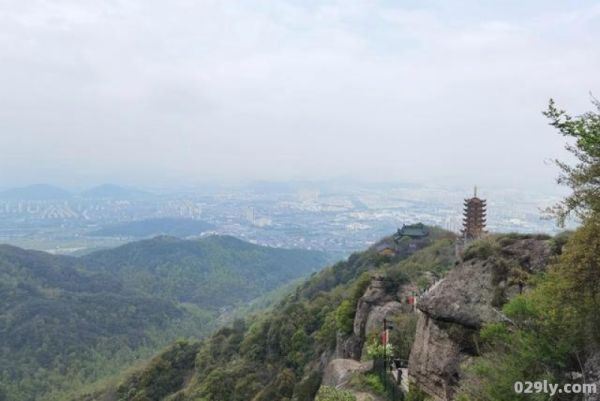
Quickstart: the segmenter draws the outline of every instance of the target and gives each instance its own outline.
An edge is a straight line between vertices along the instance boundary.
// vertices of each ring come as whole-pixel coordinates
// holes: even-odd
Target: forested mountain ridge
[[[497,354],[488,355],[486,347],[477,352],[479,340],[489,341],[490,329],[480,322],[493,321],[492,328],[510,321],[503,319],[503,305],[512,308],[510,319],[519,318],[520,309],[513,310],[520,302],[519,290],[531,291],[543,276],[546,264],[561,257],[562,250],[578,243],[578,237],[510,234],[493,236],[471,243],[457,256],[455,235],[432,228],[432,236],[424,240],[403,239],[396,245],[388,238],[364,252],[354,254],[347,259],[317,273],[300,285],[273,309],[233,323],[200,342],[179,341],[157,356],[146,366],[99,391],[85,393],[69,400],[80,401],[338,401],[353,401],[366,394],[375,399],[385,399],[380,381],[357,361],[373,359],[372,352],[378,352],[380,326],[385,316],[393,325],[391,340],[394,357],[411,361],[409,368],[417,369],[449,366],[457,371],[461,363],[470,358],[476,365],[492,367]],[[418,309],[435,316],[444,335],[424,335],[423,314],[416,314],[405,299],[426,286],[432,288],[422,299]],[[431,370],[431,381],[446,382],[461,392],[472,391],[473,375],[479,371],[467,370],[461,383],[456,382],[460,376],[445,377],[444,372]],[[420,378],[419,386],[411,390],[410,400],[428,400],[425,390],[438,397]],[[510,359],[500,359],[503,371],[489,370],[493,377],[508,375],[528,366],[509,366]],[[423,342],[446,339],[448,349],[437,343],[426,349]],[[529,364],[536,363],[537,354],[528,354]],[[419,358],[437,361],[419,366]],[[491,332],[505,340],[510,333]],[[456,321],[465,322],[466,328],[458,328]],[[552,343],[541,343],[542,350]],[[348,368],[351,362],[361,367]],[[472,398],[476,400],[505,398]]]
[[[197,242],[162,237],[111,250],[107,250],[81,258],[61,256],[4,245],[0,246],[0,321],[0,400],[58,400],[63,392],[107,376],[152,353],[179,337],[201,337],[214,327],[221,307],[231,308],[259,292],[273,289],[319,268],[324,261],[324,254],[307,251],[266,248],[230,238],[206,238]],[[200,296],[202,289],[211,289],[212,282],[217,289],[231,287],[233,291],[210,291],[210,298]],[[148,269],[147,280],[132,285],[144,269]],[[273,262],[278,259],[288,264],[285,268]],[[270,271],[271,279],[265,280],[261,275]],[[245,277],[242,284],[236,276]],[[126,279],[126,275],[132,275],[133,281]]]
[[[320,386],[325,363],[336,353],[336,346],[353,336],[353,321],[357,312],[357,303],[371,282],[372,273],[386,276],[387,290],[394,293],[404,286],[415,288],[420,285],[427,285],[453,267],[455,262],[454,234],[432,228],[430,236],[424,239],[410,239],[405,237],[397,245],[391,238],[387,238],[364,252],[353,254],[347,259],[316,273],[299,286],[272,310],[244,319],[236,320],[232,326],[223,328],[202,342],[178,342],[150,362],[146,367],[99,391],[78,396],[76,400],[161,401],[224,401],[268,401],[289,400],[308,401],[313,399]]]
[[[167,299],[207,306],[223,306],[252,299],[280,285],[315,271],[326,263],[328,257],[324,253],[315,251],[271,248],[255,245],[230,236],[210,236],[195,240],[184,240],[174,237],[163,236],[131,243],[112,249],[98,251],[81,257],[81,268],[88,271],[109,273],[131,288]]]
[[[125,360],[134,359],[139,355],[148,355],[149,351],[169,340],[169,336],[154,335],[153,331],[168,330],[176,321],[187,322],[201,331],[202,319],[195,319],[193,315],[172,302],[155,298],[126,289],[119,281],[110,275],[88,274],[75,268],[78,261],[74,258],[50,255],[42,252],[28,251],[9,246],[0,246],[0,336],[2,343],[0,350],[0,394],[4,394],[7,400],[31,400],[42,394],[52,397],[51,393],[62,388],[65,376],[80,384],[103,375],[109,367],[105,362],[111,358]],[[95,356],[102,353],[103,362]],[[210,321],[208,313],[204,320]]]

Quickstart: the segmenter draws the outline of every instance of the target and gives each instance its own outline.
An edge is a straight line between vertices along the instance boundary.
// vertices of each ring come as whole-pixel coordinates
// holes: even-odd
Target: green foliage
[[[353,330],[353,324],[357,306],[357,302],[364,293],[370,282],[370,274],[365,272],[360,275],[353,285],[350,292],[351,293],[350,297],[342,302],[336,311],[335,316],[338,330],[345,335],[351,334]]]
[[[384,355],[389,356],[394,355],[394,345],[390,342],[384,346],[381,341],[381,339],[376,335],[374,335],[369,338],[367,345],[367,356],[371,359],[380,359],[384,357]]]
[[[356,396],[352,392],[345,390],[337,389],[333,387],[327,386],[322,386],[316,396],[315,401],[356,401]]]
[[[548,268],[547,273],[539,277],[537,287],[525,294],[514,298],[504,306],[503,311],[513,324],[496,323],[485,326],[480,333],[482,356],[465,369],[467,373],[461,385],[462,400],[487,400],[491,399],[514,400],[546,399],[540,395],[516,394],[512,387],[515,381],[547,380],[554,383],[563,384],[567,379],[564,372],[580,371],[582,362],[589,349],[596,349],[600,344],[600,313],[598,307],[600,296],[600,228],[593,218],[572,235],[555,263]]]
[[[347,331],[355,313],[356,304],[370,282],[370,273],[375,271],[388,277],[390,283],[423,278],[428,268],[441,272],[447,271],[454,264],[453,245],[448,235],[437,231],[432,238],[416,243],[415,247],[407,245],[407,251],[384,261],[371,251],[353,255],[346,260],[315,274],[268,312],[249,318],[246,324],[220,330],[202,343],[196,355],[193,376],[179,388],[173,390],[166,398],[170,401],[206,401],[212,397],[222,397],[234,401],[282,401],[286,400],[312,401],[320,385],[321,375],[317,367],[322,353],[333,351],[337,333],[346,324]],[[227,388],[227,394],[216,394],[218,388]],[[138,388],[135,394],[141,394],[144,389]],[[347,321],[337,318],[342,316],[348,316]],[[99,400],[97,396],[85,400]]]
[[[35,399],[52,400],[58,398],[61,392],[113,374],[135,361],[149,356],[178,337],[205,333],[214,317],[212,313],[197,307],[192,310],[177,305],[169,301],[130,291],[112,277],[100,274],[90,274],[76,269],[76,259],[4,246],[0,246],[0,335],[2,342],[0,349],[0,379],[10,400]]]
[[[166,351],[152,360],[144,370],[128,378],[129,379],[117,388],[118,401],[159,401],[168,394],[172,393],[181,386],[185,379],[186,373],[190,371],[194,366],[195,355],[198,349],[198,344],[184,341],[178,341]],[[138,392],[138,388],[144,389]]]
[[[340,305],[336,311],[336,322],[338,328],[342,333],[347,335],[352,333],[353,329],[353,324],[354,318],[356,311],[356,305],[350,300],[344,300]]]
[[[379,374],[371,372],[365,374],[361,376],[362,381],[366,387],[375,393],[381,395],[385,394],[385,390],[384,385]]]
[[[216,307],[249,301],[283,284],[313,272],[326,263],[326,255],[320,252],[303,250],[293,250],[263,247],[245,242],[229,236],[211,236],[196,240],[183,240],[172,237],[161,237],[132,243],[113,249],[100,251],[84,256],[81,260],[81,268],[90,271],[107,273],[117,278],[129,288],[135,289],[154,296],[193,304]]]
[[[62,398],[63,394],[114,375],[124,368],[150,356],[178,338],[201,337],[213,329],[221,306],[231,307],[261,292],[270,290],[318,267],[323,260],[323,255],[315,252],[265,248],[227,237],[205,238],[197,242],[162,237],[92,254],[81,258],[57,256],[0,245],[0,336],[3,342],[0,351],[0,386],[10,401],[31,400],[51,401]],[[229,357],[243,339],[245,327],[236,329],[220,350],[215,344],[215,359]],[[302,365],[306,346],[298,336],[291,349],[294,363]]]
[[[445,237],[434,241],[423,241],[416,249],[383,263],[372,250],[352,255],[349,259],[313,275],[272,309],[248,318],[246,324],[222,329],[202,342],[196,355],[193,376],[181,388],[173,389],[171,395],[179,397],[176,401],[206,401],[213,399],[240,401],[313,401],[320,386],[321,373],[318,367],[323,353],[334,351],[337,331],[350,332],[358,299],[362,296],[370,282],[370,273],[377,272],[391,277],[390,281],[422,277],[428,267],[446,271],[454,264],[452,242]],[[407,321],[401,325],[408,331],[414,322]],[[407,268],[409,259],[411,264],[425,263],[417,268]],[[137,394],[144,390],[138,387]]]
[[[486,259],[494,255],[498,254],[500,247],[498,243],[494,239],[490,238],[484,238],[486,239],[481,239],[472,243],[464,250],[463,255],[463,260],[466,261],[473,259]]]
[[[426,247],[404,259],[389,265],[382,269],[385,274],[389,277],[395,277],[399,280],[405,282],[417,282],[430,284],[423,276],[424,273],[433,273],[439,276],[444,275],[447,271],[453,267],[456,261],[454,246],[454,237],[446,235],[435,241]]]
[[[391,322],[394,328],[390,333],[390,343],[394,345],[394,356],[404,360],[408,360],[413,343],[415,338],[417,321],[417,315],[412,313],[407,314],[402,314],[392,319]]]
[[[553,253],[557,255],[561,254],[563,249],[572,233],[573,232],[567,231],[565,231],[558,234],[551,239],[551,248]]]
[[[313,401],[320,388],[322,378],[320,372],[313,370],[297,384],[295,385],[293,393],[294,395],[293,397],[294,401]]]
[[[484,327],[480,334],[483,355],[465,369],[466,374],[462,381],[458,400],[546,400],[548,395],[538,394],[516,394],[513,389],[514,382],[547,380],[560,385],[569,380],[565,372],[582,371],[582,363],[590,351],[600,349],[600,235],[600,108],[600,102],[593,100],[597,112],[590,112],[574,118],[556,107],[551,99],[546,115],[562,135],[575,139],[575,145],[567,145],[567,149],[576,156],[578,163],[573,167],[557,160],[562,173],[558,181],[572,188],[573,193],[552,210],[561,225],[572,212],[584,223],[573,235],[556,237],[551,243],[553,250],[560,255],[544,274],[537,277],[534,281],[537,285],[533,290],[512,300],[504,306],[504,311],[511,323],[497,323]]]
[[[412,382],[409,386],[409,391],[406,397],[406,401],[426,401],[430,399],[423,390],[413,383]]]
[[[573,192],[552,210],[560,223],[564,224],[566,218],[573,212],[580,218],[585,220],[592,214],[600,214],[600,154],[600,102],[592,98],[592,103],[595,109],[580,116],[573,117],[557,107],[555,103],[551,98],[548,108],[543,114],[550,120],[550,125],[557,129],[561,135],[575,140],[575,144],[567,144],[566,149],[572,153],[578,161],[574,167],[557,160],[556,163],[562,171],[558,179],[559,183],[570,187]]]

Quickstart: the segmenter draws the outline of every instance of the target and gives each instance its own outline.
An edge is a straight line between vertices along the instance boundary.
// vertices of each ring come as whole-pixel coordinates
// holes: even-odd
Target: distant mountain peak
[[[107,198],[120,199],[142,197],[150,196],[151,194],[148,192],[128,187],[122,186],[115,184],[108,183],[99,185],[82,192],[81,196],[88,198]]]
[[[153,218],[120,223],[104,227],[88,234],[92,236],[115,237],[148,238],[165,236],[182,238],[200,235],[209,230],[214,229],[213,225],[204,221],[195,219],[176,217],[165,217],[163,218]]]

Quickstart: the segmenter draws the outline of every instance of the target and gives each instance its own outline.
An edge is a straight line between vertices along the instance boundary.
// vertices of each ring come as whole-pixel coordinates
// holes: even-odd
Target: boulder
[[[419,300],[418,309],[427,315],[437,320],[455,323],[472,328],[479,328],[483,322],[487,322],[498,319],[499,315],[492,305],[497,288],[492,279],[495,261],[478,262],[471,261],[460,265],[449,273],[446,279]]]
[[[356,373],[363,373],[372,369],[372,362],[368,362],[362,363],[352,359],[334,359],[329,363],[324,372],[323,376],[322,385],[338,388],[343,388],[347,386],[352,377]]]
[[[597,352],[588,357],[584,365],[584,378],[586,384],[596,384],[597,393],[589,394],[584,395],[584,401],[600,401],[600,352]]]

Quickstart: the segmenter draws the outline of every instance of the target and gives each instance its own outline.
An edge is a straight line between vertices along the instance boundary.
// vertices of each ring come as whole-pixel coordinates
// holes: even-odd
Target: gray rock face
[[[354,374],[366,372],[372,369],[372,362],[363,363],[350,359],[334,359],[329,363],[324,372],[322,383],[322,385],[340,388],[346,387]]]
[[[363,344],[363,340],[359,337],[353,334],[346,338],[338,333],[337,337],[336,346],[336,356],[339,358],[344,358],[349,359],[360,360],[361,358]]]
[[[502,248],[503,256],[515,259],[521,267],[531,272],[539,272],[544,270],[547,264],[548,260],[552,254],[551,249],[547,241],[531,238],[517,241]]]
[[[458,372],[461,364],[470,356],[471,344],[456,337],[464,335],[468,338],[474,334],[472,330],[456,324],[440,322],[427,315],[420,313],[417,325],[416,340],[411,351],[408,370],[410,379],[418,384],[422,389],[437,401],[452,400],[459,378]],[[452,334],[451,327],[457,332]]]
[[[586,394],[584,397],[584,401],[600,401],[600,351],[588,358],[584,366],[585,380],[586,384],[595,384],[596,386],[597,392],[592,394]]]
[[[482,262],[471,261],[457,267],[449,273],[446,279],[419,301],[418,309],[437,320],[456,323],[470,328],[479,328],[483,322],[492,321],[499,316],[492,304],[496,287],[492,281],[493,268],[489,262]]]
[[[396,292],[387,290],[385,280],[381,277],[374,277],[371,282],[365,293],[359,300],[357,304],[357,309],[354,321],[353,332],[349,337],[345,338],[338,336],[336,347],[336,353],[339,358],[347,358],[360,360],[362,355],[365,341],[370,333],[381,331],[383,324],[383,319],[389,319],[403,311],[406,311],[406,306],[398,302]]]
[[[422,312],[418,319],[416,338],[412,348],[409,363],[409,378],[436,400],[441,401],[452,400],[460,380],[460,365],[476,355],[474,337],[483,324],[506,319],[499,310],[504,302],[525,288],[513,277],[520,271],[531,273],[539,271],[545,267],[551,252],[547,241],[536,239],[522,239],[507,242],[497,253],[485,259],[474,258],[459,265],[448,274],[446,278],[420,300],[417,307]]]
[[[395,295],[387,292],[385,286],[385,281],[378,277],[374,277],[365,293],[359,300],[357,306],[357,311],[355,316],[353,332],[357,336],[364,339],[368,333],[367,328],[367,324],[369,320],[369,316],[374,308],[395,301]]]
[[[403,311],[403,305],[396,301],[392,301],[386,303],[382,305],[377,305],[373,306],[368,314],[365,326],[365,333],[368,335],[375,332],[381,332],[383,329],[383,320],[388,319],[393,316],[397,315]]]

